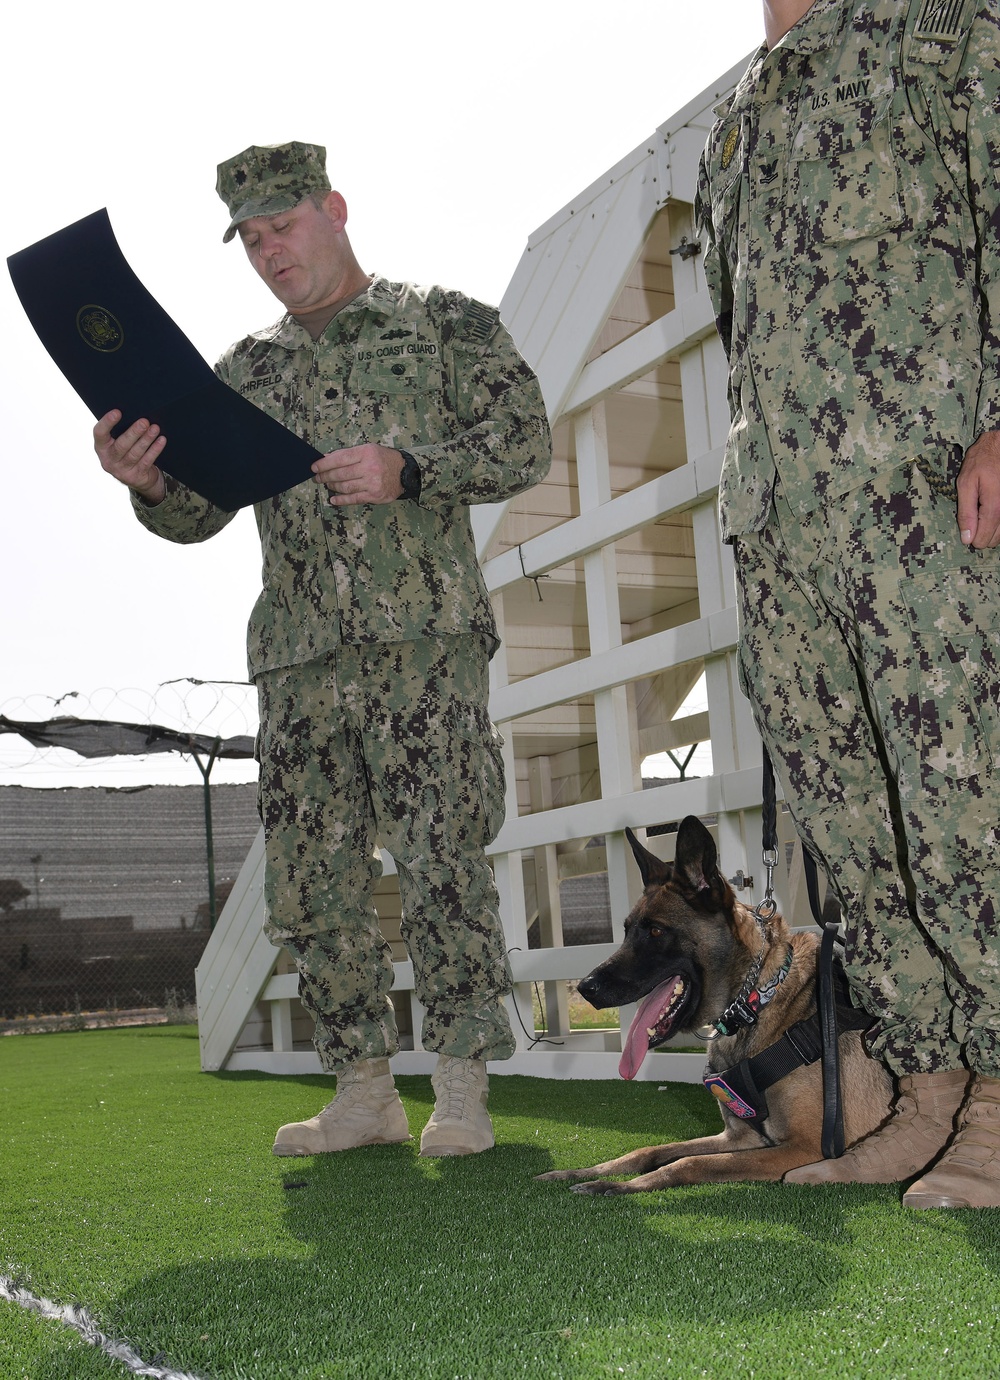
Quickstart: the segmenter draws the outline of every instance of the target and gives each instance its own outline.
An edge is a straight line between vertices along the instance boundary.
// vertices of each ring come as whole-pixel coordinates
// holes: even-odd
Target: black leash
[[[817,1008],[822,1049],[823,1099],[822,1150],[824,1158],[838,1158],[844,1153],[845,1143],[840,1082],[837,1008],[834,972],[834,946],[838,936],[836,924],[825,924],[820,900],[816,861],[803,845],[802,850],[809,902],[813,917],[822,934],[817,970]],[[764,862],[770,876],[777,857],[777,814],[775,776],[769,754],[763,749],[763,791],[762,842]]]
[[[824,1112],[821,1144],[824,1158],[839,1158],[844,1152],[845,1146],[839,1066],[839,1035],[834,987],[834,948],[838,935],[836,923],[824,923],[820,902],[816,863],[811,854],[803,847],[803,859],[810,905],[815,920],[823,932],[817,968],[817,1007],[823,1049],[822,1056]]]

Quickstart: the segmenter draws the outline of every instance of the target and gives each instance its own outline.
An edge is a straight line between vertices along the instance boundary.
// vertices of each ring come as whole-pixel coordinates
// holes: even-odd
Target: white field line
[[[126,1343],[115,1341],[102,1333],[86,1309],[78,1305],[60,1305],[44,1297],[36,1296],[27,1289],[18,1285],[8,1276],[0,1274],[0,1297],[39,1315],[62,1323],[76,1330],[85,1342],[100,1349],[112,1359],[122,1362],[134,1375],[151,1377],[155,1380],[201,1380],[192,1373],[179,1371],[157,1364],[159,1357],[147,1364]]]

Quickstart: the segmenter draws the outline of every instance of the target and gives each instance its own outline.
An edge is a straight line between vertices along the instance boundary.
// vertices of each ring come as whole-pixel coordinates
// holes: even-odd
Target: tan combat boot
[[[307,1121],[286,1124],[278,1129],[272,1152],[280,1156],[303,1156],[342,1150],[370,1144],[393,1143],[410,1140],[406,1116],[395,1087],[387,1058],[357,1061],[337,1072],[337,1095],[318,1115]]]
[[[941,1159],[906,1191],[902,1204],[912,1208],[967,1208],[1000,1207],[1000,1079],[975,1076],[957,1132]]]
[[[487,1108],[489,1082],[485,1062],[440,1055],[431,1081],[436,1097],[435,1109],[422,1134],[420,1152],[421,1156],[453,1156],[480,1152],[494,1145],[493,1129]]]
[[[891,1116],[882,1126],[858,1142],[842,1156],[799,1167],[785,1174],[783,1182],[799,1184],[851,1183],[890,1183],[907,1179],[922,1171],[938,1156],[953,1134],[956,1114],[963,1100],[969,1077],[968,1071],[962,1070],[900,1076],[898,1096]]]

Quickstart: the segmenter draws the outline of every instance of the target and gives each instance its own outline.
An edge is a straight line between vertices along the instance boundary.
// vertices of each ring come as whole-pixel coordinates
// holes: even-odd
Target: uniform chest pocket
[[[805,244],[847,242],[879,236],[901,224],[904,215],[887,105],[863,102],[840,111],[833,117],[803,121],[792,141],[790,202],[795,208]]]
[[[379,394],[386,395],[424,393],[439,391],[441,386],[440,349],[436,342],[412,341],[388,346],[375,346],[359,349],[349,380],[349,390],[356,395]]]

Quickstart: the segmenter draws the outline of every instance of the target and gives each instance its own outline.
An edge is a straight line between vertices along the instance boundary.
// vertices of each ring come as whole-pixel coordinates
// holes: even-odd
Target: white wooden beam
[[[492,593],[511,587],[526,577],[535,578],[580,556],[621,539],[664,517],[685,512],[713,498],[717,490],[724,450],[719,448],[676,470],[669,471],[646,483],[523,543],[487,561],[483,567],[487,587]]]
[[[715,319],[710,297],[706,289],[587,364],[583,369],[563,408],[563,415],[569,415],[593,405],[632,381],[649,372],[668,357],[681,354],[715,333]]]
[[[595,800],[558,808],[539,816],[527,815],[508,819],[488,853],[501,856],[508,848],[530,849],[537,845],[567,842],[606,834],[680,819],[689,814],[705,817],[727,810],[742,810],[759,806],[761,785],[759,769],[751,769],[722,776],[695,778],[642,790],[615,798]]]
[[[736,645],[737,625],[735,609],[729,608],[703,619],[658,633],[600,654],[547,671],[495,690],[491,702],[491,713],[495,721],[501,724],[557,704],[618,686],[670,667],[729,650]]]

